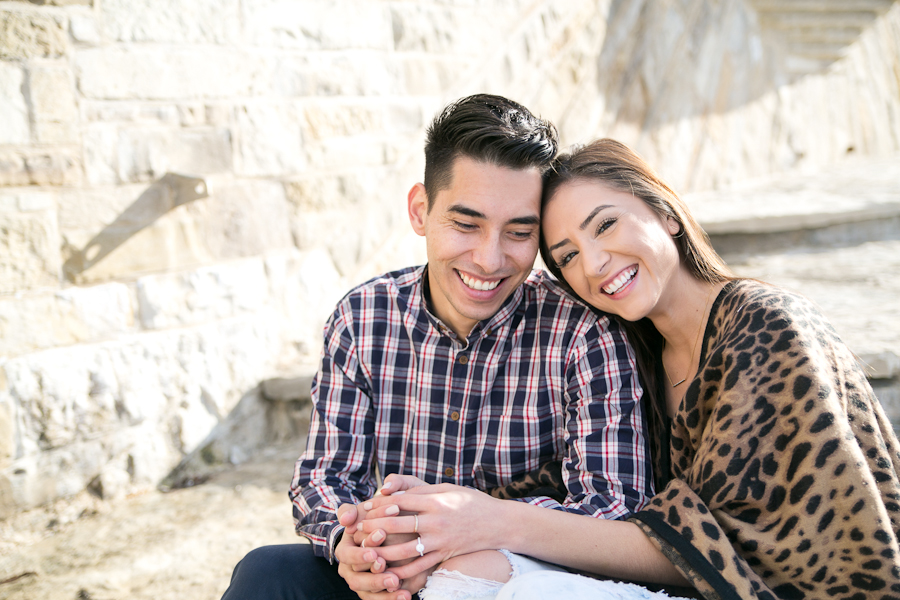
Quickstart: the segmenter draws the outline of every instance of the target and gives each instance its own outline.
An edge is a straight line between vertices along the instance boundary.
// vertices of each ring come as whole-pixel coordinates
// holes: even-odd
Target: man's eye
[[[454,225],[461,230],[470,231],[475,229],[476,225],[469,223],[454,221]]]
[[[510,233],[514,238],[525,240],[533,238],[534,232],[532,231],[514,231]]]

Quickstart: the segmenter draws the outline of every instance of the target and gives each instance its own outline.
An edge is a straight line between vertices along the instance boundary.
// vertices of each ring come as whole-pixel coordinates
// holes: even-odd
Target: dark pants
[[[296,544],[265,546],[251,551],[235,566],[230,585],[221,600],[359,600],[358,595],[350,589],[337,570],[337,565],[330,565],[326,559],[314,556],[311,544]]]

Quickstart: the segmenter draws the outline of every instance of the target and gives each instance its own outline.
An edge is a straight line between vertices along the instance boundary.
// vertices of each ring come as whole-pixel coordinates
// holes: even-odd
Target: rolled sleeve
[[[375,495],[376,483],[371,468],[374,444],[374,414],[366,380],[359,367],[348,313],[339,309],[326,326],[325,345],[320,369],[312,388],[313,409],[306,450],[297,461],[289,492],[293,507],[293,516],[297,533],[309,539],[316,555],[334,561],[333,550],[337,538],[344,529],[337,521],[337,508],[344,503],[356,504]]]
[[[649,445],[641,406],[642,388],[638,379],[634,354],[618,324],[604,316],[584,339],[584,345],[574,353],[567,382],[565,428],[567,455],[563,461],[562,476],[569,493],[562,505],[545,498],[533,498],[526,501],[539,505],[608,519],[624,519],[643,507],[653,495]]]

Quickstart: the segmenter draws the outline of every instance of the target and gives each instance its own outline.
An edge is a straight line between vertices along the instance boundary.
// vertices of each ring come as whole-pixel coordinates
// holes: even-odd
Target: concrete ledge
[[[864,368],[867,376],[871,380],[882,380],[891,379],[900,375],[900,357],[890,350],[875,354],[860,354],[858,357]]]
[[[723,221],[701,222],[701,225],[709,235],[719,235],[752,233],[751,234],[786,232],[804,229],[812,229],[900,217],[900,202],[873,204],[865,207],[839,212],[825,212],[803,213],[749,217]]]

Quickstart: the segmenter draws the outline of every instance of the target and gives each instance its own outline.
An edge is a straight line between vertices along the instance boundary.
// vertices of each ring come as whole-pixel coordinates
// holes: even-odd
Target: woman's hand
[[[399,476],[390,476],[391,480],[390,495],[382,494],[360,505],[368,513],[358,525],[358,530],[368,536],[382,530],[385,534],[415,534],[415,539],[394,545],[379,547],[375,552],[390,565],[390,572],[403,579],[409,578],[454,556],[502,546],[496,540],[503,538],[499,531],[504,525],[502,514],[503,502],[479,491],[451,484],[427,485],[418,483],[412,478],[399,480]],[[394,562],[412,559],[408,564],[395,567]]]

